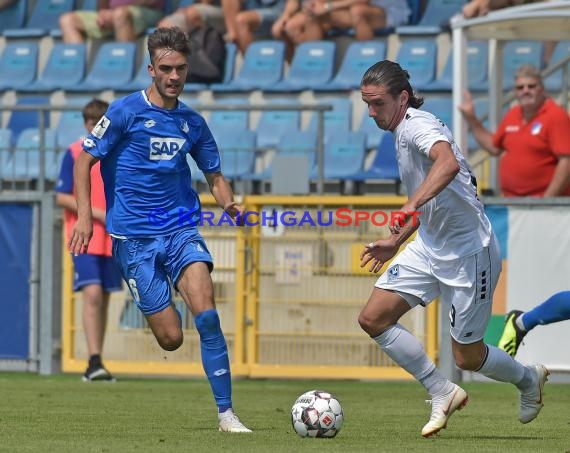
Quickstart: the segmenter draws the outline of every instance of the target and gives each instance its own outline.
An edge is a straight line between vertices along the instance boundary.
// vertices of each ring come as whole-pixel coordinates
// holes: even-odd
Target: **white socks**
[[[488,353],[481,367],[476,371],[481,374],[495,380],[514,384],[520,389],[525,388],[532,384],[532,376],[529,369],[515,360],[504,351],[494,346],[487,345]]]
[[[435,366],[435,365],[427,356],[420,342],[408,331],[401,324],[395,324],[374,339],[384,352],[396,363],[412,375],[425,387],[430,395],[440,394],[441,395],[449,393],[453,390],[453,383],[446,378]]]

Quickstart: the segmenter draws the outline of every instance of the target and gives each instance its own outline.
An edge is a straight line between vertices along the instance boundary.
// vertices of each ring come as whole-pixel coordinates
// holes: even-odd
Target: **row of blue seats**
[[[333,131],[324,144],[324,175],[327,180],[365,180],[370,179],[399,180],[393,141],[390,133],[381,133],[381,139],[377,147],[376,155],[369,168],[364,169],[364,163],[367,152],[365,132]],[[43,147],[40,146],[40,131],[36,128],[27,128],[21,134],[14,149],[9,149],[9,130],[0,128],[0,180],[34,180],[40,177],[40,159],[43,154],[46,180],[56,181],[65,149],[57,148],[55,130],[45,129]],[[256,172],[256,163],[257,157],[267,158],[258,152],[256,132],[249,130],[235,131],[217,136],[224,174],[230,179],[237,180],[265,181],[271,179],[271,162]],[[310,179],[317,179],[317,132],[310,130],[289,130],[279,135],[274,152],[283,155],[305,155],[310,169]],[[193,160],[189,157],[189,164],[195,181],[204,181],[204,176],[197,168]]]
[[[304,43],[297,47],[293,60],[286,71],[283,42],[271,40],[255,42],[248,48],[239,70],[235,70],[237,50],[235,44],[228,44],[224,82],[209,85],[199,84],[186,84],[185,91],[211,90],[215,92],[244,92],[259,90],[270,92],[339,91],[358,89],[362,75],[367,68],[386,57],[386,40],[377,39],[370,41],[353,41],[347,49],[337,72],[335,72],[336,45],[334,41],[315,41]],[[150,82],[147,70],[149,60],[146,51],[138,68],[136,64],[136,43],[106,42],[99,48],[91,68],[87,74],[87,52],[84,44],[54,44],[42,73],[38,74],[38,42],[13,42],[7,44],[0,58],[0,90],[16,90],[20,92],[50,92],[60,89],[71,92],[94,92],[109,90],[120,92],[133,91],[145,88]],[[420,91],[450,91],[452,87],[452,56],[450,52],[442,73],[437,75],[438,47],[435,39],[403,39],[395,59],[410,72],[412,85]],[[504,56],[503,87],[512,90],[514,73],[521,64],[530,63],[541,68],[543,43],[534,41],[512,41],[505,45]],[[487,91],[487,43],[476,41],[468,44],[468,72],[470,90]],[[562,69],[545,79],[548,90],[560,90],[562,86]],[[570,40],[557,44],[552,60],[557,61],[570,55]]]

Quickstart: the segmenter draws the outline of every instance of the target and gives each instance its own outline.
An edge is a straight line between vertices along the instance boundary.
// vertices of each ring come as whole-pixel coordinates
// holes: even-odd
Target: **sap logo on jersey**
[[[180,138],[164,138],[152,137],[150,140],[150,160],[171,160],[182,148],[187,139]]]

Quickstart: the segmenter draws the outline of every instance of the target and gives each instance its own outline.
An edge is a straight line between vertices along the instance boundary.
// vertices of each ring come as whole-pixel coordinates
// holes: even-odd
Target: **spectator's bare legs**
[[[244,54],[247,48],[255,39],[255,32],[261,24],[261,19],[258,13],[254,10],[247,10],[239,13],[236,18],[236,25],[237,41],[236,43],[241,53]]]
[[[59,19],[59,23],[62,34],[62,38],[64,43],[74,44],[83,43],[85,39],[84,35],[85,31],[83,23],[77,16],[74,12],[69,12],[61,15]]]
[[[115,33],[115,37],[116,41],[125,42],[132,42],[136,40],[136,34],[134,29],[133,20],[132,16],[127,6],[122,6],[116,8],[112,10],[112,15],[113,29]]]
[[[106,326],[108,309],[110,294],[104,291],[100,284],[91,284],[82,288],[83,302],[83,324],[87,346],[89,357],[96,355],[101,355],[102,351]]]
[[[195,6],[189,6],[191,7],[180,8],[173,14],[165,17],[158,23],[157,28],[178,26],[185,30],[189,30],[196,27],[201,27],[204,23],[201,13]]]
[[[323,31],[319,22],[304,12],[301,12],[296,14],[286,23],[285,32],[289,40],[295,45],[297,45],[303,42],[322,39],[324,35]]]
[[[355,39],[361,41],[374,39],[374,30],[381,29],[386,27],[386,14],[384,9],[370,6],[370,5],[362,3],[356,3],[350,7],[350,17],[352,21],[352,25],[355,30]],[[336,19],[336,14],[331,16],[331,21],[334,27],[334,19]]]

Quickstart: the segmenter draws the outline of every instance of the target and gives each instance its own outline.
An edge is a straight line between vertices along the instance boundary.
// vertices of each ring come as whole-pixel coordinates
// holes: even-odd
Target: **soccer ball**
[[[297,398],[292,408],[291,413],[292,425],[298,435],[302,437],[316,437],[333,438],[340,430],[343,423],[343,411],[340,403],[335,396],[325,391],[317,390],[312,390],[303,394]]]

